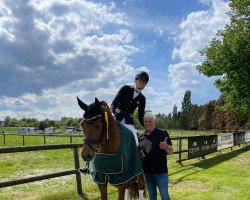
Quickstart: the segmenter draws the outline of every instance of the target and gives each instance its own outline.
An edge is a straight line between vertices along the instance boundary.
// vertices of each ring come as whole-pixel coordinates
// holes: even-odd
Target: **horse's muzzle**
[[[81,158],[82,157],[84,161],[91,161],[93,158],[94,157],[89,154],[81,154]]]

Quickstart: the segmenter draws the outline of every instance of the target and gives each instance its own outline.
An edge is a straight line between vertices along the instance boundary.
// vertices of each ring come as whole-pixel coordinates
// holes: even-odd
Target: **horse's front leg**
[[[107,183],[103,183],[105,184],[98,184],[98,186],[101,196],[101,200],[107,200]]]
[[[124,200],[125,193],[125,189],[128,189],[128,183],[123,183],[125,184],[119,184],[118,187],[118,191],[119,195],[118,200]]]

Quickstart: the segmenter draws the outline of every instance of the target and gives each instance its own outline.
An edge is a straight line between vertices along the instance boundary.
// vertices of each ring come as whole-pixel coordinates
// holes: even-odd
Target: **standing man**
[[[145,133],[139,136],[139,144],[141,151],[141,155],[144,173],[145,173],[146,182],[150,200],[157,200],[157,186],[162,200],[170,200],[168,189],[168,174],[167,159],[167,155],[173,154],[172,143],[167,131],[156,127],[156,122],[155,124],[156,117],[154,113],[150,112],[146,112],[144,116],[144,121]]]
[[[134,124],[133,114],[136,108],[138,108],[138,118],[141,125],[144,126],[143,118],[145,110],[146,100],[145,96],[141,92],[145,87],[149,80],[149,77],[147,73],[148,72],[142,71],[135,76],[135,84],[133,85],[125,85],[119,90],[112,103],[111,106],[112,111],[115,115],[116,119],[133,132],[136,141],[137,147],[138,145],[137,130],[135,129]]]

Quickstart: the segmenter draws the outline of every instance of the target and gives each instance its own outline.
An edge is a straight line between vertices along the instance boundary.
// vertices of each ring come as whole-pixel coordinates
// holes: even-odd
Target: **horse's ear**
[[[82,110],[83,109],[85,112],[88,106],[77,97],[78,104]]]
[[[100,100],[99,102],[98,98],[95,97],[95,105],[100,105]]]
[[[95,97],[95,106],[98,106],[96,107],[100,109],[100,112],[103,112],[101,104],[99,100]]]

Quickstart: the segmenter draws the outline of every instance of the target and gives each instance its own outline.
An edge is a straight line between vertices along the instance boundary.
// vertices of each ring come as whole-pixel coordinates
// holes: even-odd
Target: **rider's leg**
[[[138,140],[137,133],[138,133],[137,129],[135,129],[134,125],[121,123],[125,126],[125,127],[132,131],[133,134],[135,139],[136,145],[137,147],[138,145]]]

